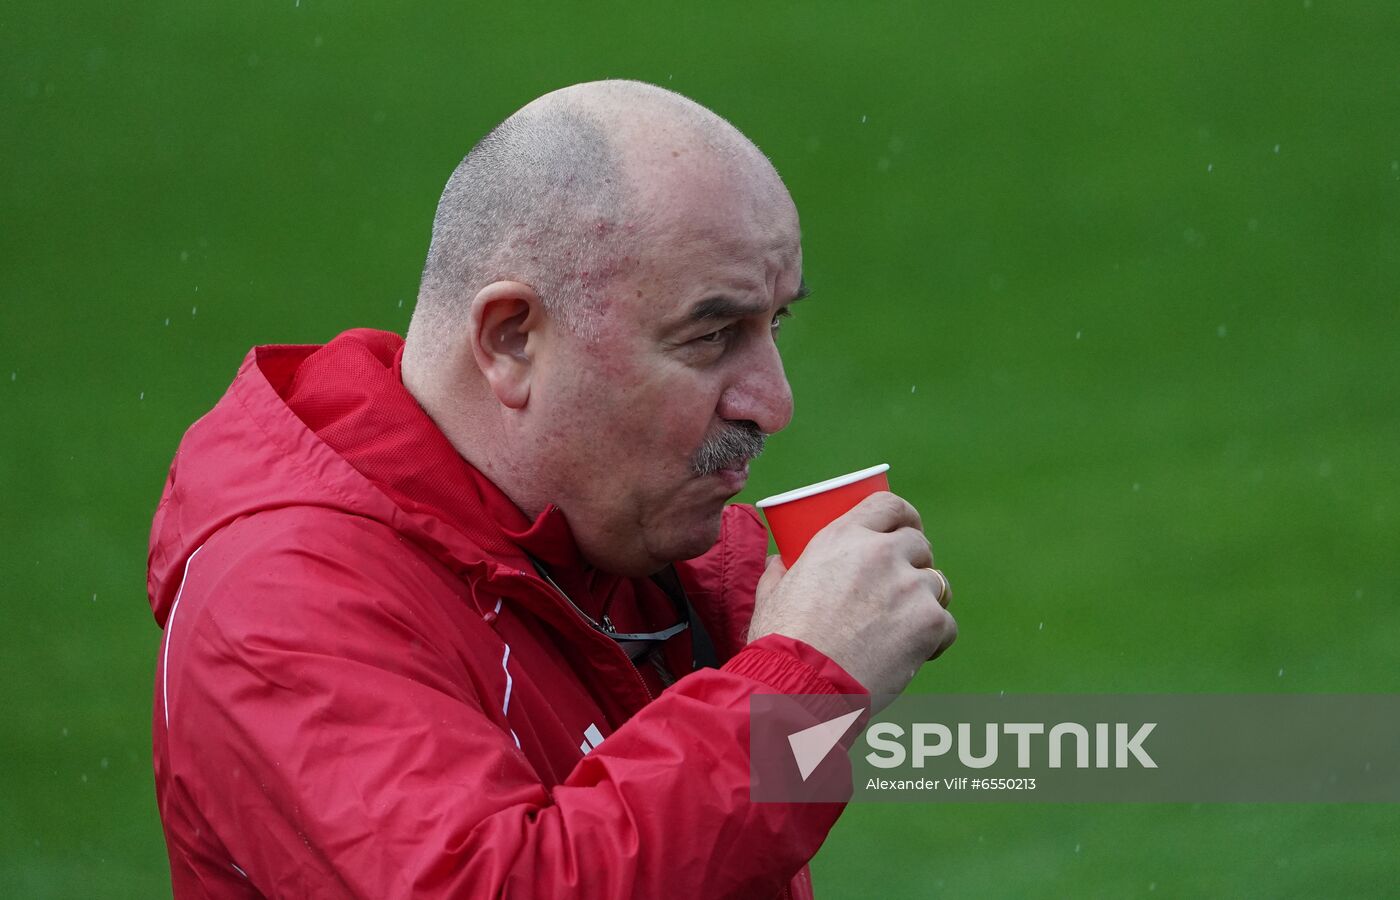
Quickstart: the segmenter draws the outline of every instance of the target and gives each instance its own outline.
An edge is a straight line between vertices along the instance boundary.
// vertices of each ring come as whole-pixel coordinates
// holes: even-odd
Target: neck
[[[421,368],[410,365],[406,357],[401,375],[405,387],[461,456],[495,485],[530,519],[536,518],[548,504],[548,499],[530,490],[504,423],[500,406],[481,396],[489,393],[482,384],[447,384],[445,379],[424,378]]]

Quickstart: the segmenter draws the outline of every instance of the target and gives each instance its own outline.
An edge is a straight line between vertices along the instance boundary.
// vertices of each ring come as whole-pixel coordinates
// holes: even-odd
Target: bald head
[[[780,179],[764,155],[731,124],[696,102],[656,86],[630,81],[602,81],[571,86],[540,97],[505,120],[475,146],[450,177],[438,206],[418,300],[408,337],[407,359],[417,365],[441,364],[462,331],[469,302],[485,285],[504,280],[523,282],[535,290],[548,314],[573,331],[587,337],[595,328],[610,281],[623,271],[658,214],[675,205],[677,182],[721,184],[787,199]]]
[[[781,319],[803,292],[798,218],[790,197],[768,160],[728,122],[686,98],[650,85],[615,80],[570,87],[535,100],[492,131],[456,169],[443,194],[403,359],[403,383],[460,454],[532,518],[553,505],[562,512],[585,560],[609,572],[639,576],[702,553],[717,540],[722,504],[739,490],[763,436],[785,428],[794,407],[776,343]]]

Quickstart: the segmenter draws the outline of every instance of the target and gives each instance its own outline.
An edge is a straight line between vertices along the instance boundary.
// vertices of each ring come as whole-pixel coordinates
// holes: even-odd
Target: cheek
[[[548,430],[565,457],[582,466],[588,477],[605,479],[623,469],[630,469],[633,457],[653,455],[657,416],[666,414],[634,366],[621,359],[582,357],[574,365],[561,368],[548,384],[541,385]]]
[[[650,402],[650,427],[654,436],[652,440],[669,458],[680,460],[687,464],[713,429],[719,395],[705,383],[692,377],[681,377],[670,380],[656,391]]]
[[[567,429],[580,457],[596,461],[604,478],[610,470],[628,470],[628,477],[669,481],[688,473],[688,463],[714,425],[720,392],[716,386],[693,368],[654,355],[607,352],[604,348],[621,343],[601,341],[578,359],[570,370],[562,371],[553,386],[559,427]]]

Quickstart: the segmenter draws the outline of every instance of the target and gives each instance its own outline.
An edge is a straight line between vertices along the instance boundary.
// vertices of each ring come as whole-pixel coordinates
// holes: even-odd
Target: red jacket
[[[675,567],[724,664],[687,674],[662,692],[660,677],[590,626],[531,566],[535,556],[585,613],[608,612],[621,630],[670,625],[672,602],[649,580],[607,576],[584,564],[560,512],[552,506],[532,522],[458,455],[400,383],[398,336],[359,329],[323,347],[261,347],[250,352],[225,397],[186,432],[153,522],[147,590],[163,632],[156,673],[153,734],[156,783],[176,897],[810,897],[807,864],[841,811],[840,804],[758,804],[749,800],[747,699],[754,693],[864,693],[839,666],[804,643],[779,636],[743,643],[767,538],[751,508],[727,508],[720,540],[708,554]],[[690,672],[689,636],[684,632],[665,647],[670,672]]]

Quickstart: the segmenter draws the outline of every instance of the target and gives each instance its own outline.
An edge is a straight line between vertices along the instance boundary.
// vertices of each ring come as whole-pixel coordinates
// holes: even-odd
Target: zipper
[[[594,621],[584,613],[546,571],[541,571],[540,574],[545,582],[561,597],[590,633],[597,633],[593,627]],[[636,664],[616,642],[609,641],[615,651],[622,654],[648,701],[653,702],[656,698],[647,684]],[[600,621],[606,631],[613,634],[617,633],[615,625],[605,612]]]

